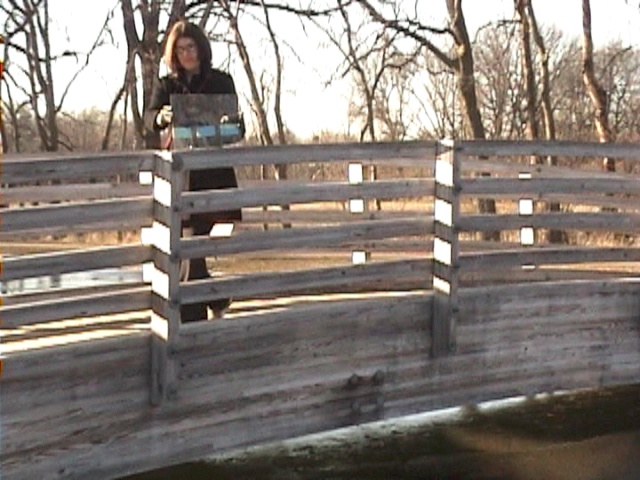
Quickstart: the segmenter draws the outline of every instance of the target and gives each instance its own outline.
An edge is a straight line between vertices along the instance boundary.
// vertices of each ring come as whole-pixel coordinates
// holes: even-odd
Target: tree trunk
[[[4,68],[4,56],[5,52],[4,37],[1,33],[0,36],[0,155],[4,153],[7,147],[7,134],[5,124],[3,119],[4,103],[2,100],[2,91],[1,87],[2,83]]]
[[[474,63],[471,45],[462,8],[462,0],[446,0],[448,10],[455,43],[455,48],[457,55],[457,78],[458,86],[462,99],[466,116],[472,133],[472,137],[476,139],[485,139],[485,131],[477,101]],[[478,203],[478,209],[481,214],[496,214],[495,200],[488,198],[479,198]],[[500,231],[495,232],[483,232],[481,236],[485,240],[500,241]],[[482,176],[489,176],[489,173],[482,173]]]
[[[545,136],[547,140],[556,140],[556,130],[550,94],[551,90],[550,84],[549,61],[549,55],[545,45],[544,40],[540,32],[533,8],[530,0],[526,0],[527,5],[526,12],[531,27],[531,31],[536,47],[538,55],[538,59],[539,77],[542,83],[541,98]],[[550,165],[554,165],[557,163],[555,157],[549,157],[546,162]]]
[[[472,135],[473,139],[485,139],[485,132],[478,104],[476,93],[475,70],[471,44],[462,8],[462,0],[446,0],[447,7],[450,19],[450,25],[453,32],[453,36],[455,43],[455,49],[457,57],[457,81],[464,107],[464,111],[466,115]],[[492,212],[482,212],[485,213],[495,213],[495,205]]]
[[[271,41],[274,51],[276,66],[276,77],[275,94],[274,111],[278,133],[278,140],[281,145],[287,143],[284,123],[282,119],[281,104],[282,75],[283,71],[282,60],[277,39],[270,21],[269,11],[264,0],[260,0],[262,5],[265,18],[265,22]],[[288,176],[287,164],[283,163],[274,165],[275,173],[276,180],[286,180]],[[282,211],[290,211],[290,205],[286,204],[281,206]],[[282,225],[284,229],[291,228],[291,223],[285,222]]]
[[[591,15],[590,0],[582,0],[583,20],[583,69],[582,74],[584,85],[594,107],[594,120],[599,141],[604,143],[613,141],[613,136],[609,126],[608,117],[608,103],[607,94],[596,78],[594,66],[592,33],[591,26]],[[606,171],[615,171],[615,161],[606,157],[603,161],[603,166]]]
[[[249,83],[253,107],[257,118],[260,131],[260,136],[264,144],[269,145],[273,145],[273,141],[268,124],[267,114],[264,108],[263,101],[259,92],[256,79],[247,48],[239,28],[238,17],[232,10],[229,0],[217,0],[223,9],[228,21],[235,40],[235,44],[243,65]]]
[[[537,49],[539,74],[542,83],[541,98],[543,117],[543,122],[545,133],[545,139],[551,141],[556,140],[556,131],[550,94],[549,56],[542,36],[540,32],[533,8],[531,0],[526,0],[526,14],[528,18],[532,35]],[[552,244],[562,244],[568,241],[567,231],[551,229],[549,232],[548,242]],[[549,204],[549,212],[560,212],[562,208],[559,203],[553,202]],[[557,165],[557,159],[553,156],[548,156],[546,162],[548,165],[553,166]]]
[[[537,90],[531,50],[531,34],[529,21],[526,10],[530,0],[514,0],[516,11],[520,20],[521,30],[521,61],[525,85],[526,111],[526,135],[528,140],[534,140],[539,138],[536,110],[537,102]],[[534,156],[530,159],[532,164],[539,164],[543,162],[538,157]]]
[[[144,112],[150,101],[154,85],[157,80],[161,53],[161,45],[158,41],[159,34],[160,0],[149,0],[140,2],[139,8],[143,30],[142,37],[138,32],[134,9],[130,0],[122,0],[121,5],[125,35],[127,43],[127,65],[134,64],[136,58],[140,60],[142,84],[142,113],[140,108],[136,75],[129,75],[128,89],[131,99],[131,111],[138,145],[142,144],[143,148],[160,148],[160,133],[154,130],[147,131],[144,125]]]

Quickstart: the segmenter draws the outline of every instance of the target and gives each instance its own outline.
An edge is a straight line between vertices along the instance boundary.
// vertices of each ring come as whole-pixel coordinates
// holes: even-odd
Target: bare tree
[[[608,102],[607,93],[602,87],[595,75],[593,45],[591,23],[591,11],[590,0],[582,0],[582,4],[583,20],[582,24],[583,28],[582,37],[583,41],[582,72],[583,80],[587,93],[590,98],[594,108],[594,120],[599,141],[604,142],[610,142],[614,140],[608,121]],[[606,157],[603,161],[603,168],[608,171],[615,171],[615,160]]]
[[[381,138],[388,141],[403,141],[416,129],[417,123],[416,116],[411,111],[414,98],[414,91],[411,85],[417,73],[416,66],[418,51],[405,55],[393,47],[389,57],[390,68],[381,76],[375,98],[375,118],[379,125],[379,130]]]
[[[638,105],[639,82],[638,71],[640,64],[638,57],[638,51],[628,46],[624,45],[617,41],[603,47],[594,53],[595,67],[602,86],[608,93],[608,116],[609,126],[614,138],[619,139],[623,138],[630,139],[630,134],[633,130],[633,124],[637,125],[638,109],[633,107]]]
[[[69,147],[60,136],[57,124],[57,118],[71,87],[80,74],[87,66],[92,53],[101,45],[108,18],[104,22],[89,50],[85,54],[78,51],[65,50],[59,53],[54,52],[51,45],[49,5],[49,0],[7,0],[0,5],[0,11],[6,15],[4,30],[6,34],[7,81],[24,97],[28,99],[33,114],[41,149],[48,151],[55,151],[61,146]],[[57,94],[53,70],[57,64],[72,59],[76,60],[75,70],[67,84],[62,89],[62,93]]]
[[[160,0],[141,0],[135,10],[131,0],[121,0],[121,7],[123,24],[127,45],[127,55],[124,93],[132,98],[130,105],[137,137],[140,144],[147,148],[160,148],[160,136],[156,130],[147,131],[144,126],[144,113],[150,101],[154,84],[158,76],[159,66],[161,55],[161,46],[159,42],[159,36]],[[139,60],[141,72],[142,88],[142,112],[140,103],[135,71],[127,67],[136,63],[136,59]],[[138,30],[138,23],[142,23],[142,34]],[[177,9],[184,2],[174,2]],[[139,22],[136,21],[136,11],[138,14]]]
[[[555,140],[556,136],[556,130],[551,99],[550,72],[549,71],[549,54],[539,27],[532,4],[531,0],[527,0],[526,11],[526,15],[530,24],[531,32],[537,50],[537,54],[539,75],[542,85],[540,94],[543,114],[543,122],[546,140]],[[555,159],[551,157],[547,160],[549,164],[556,164]]]
[[[587,140],[593,138],[593,121],[592,106],[586,94],[582,77],[582,61],[581,54],[582,48],[577,38],[565,44],[558,40],[550,53],[550,79],[552,87],[552,104],[557,138],[570,138],[574,140]]]
[[[429,27],[417,18],[406,18],[396,13],[395,18],[387,18],[374,6],[370,0],[353,0],[361,5],[370,16],[381,25],[386,28],[416,42],[432,54],[449,69],[455,73],[459,93],[472,138],[485,139],[485,131],[481,116],[476,93],[476,88],[474,62],[471,43],[467,28],[462,5],[462,0],[445,0],[446,7],[449,17],[448,27],[442,28]],[[427,35],[446,35],[453,45],[449,53],[438,47]],[[482,198],[477,202],[480,213],[496,213],[495,200]],[[485,240],[499,239],[499,232],[486,232],[483,236]],[[388,3],[380,0],[379,4]]]
[[[471,44],[462,7],[462,0],[445,0],[446,5],[449,16],[449,25],[444,28],[435,28],[426,25],[416,18],[403,18],[398,15],[394,18],[387,18],[368,0],[355,0],[378,22],[385,27],[402,34],[406,37],[412,39],[425,48],[456,74],[458,86],[463,105],[463,111],[468,120],[472,138],[486,138],[476,95],[476,86],[474,76],[474,63]],[[445,35],[454,43],[450,54],[440,48],[424,33],[428,34]]]
[[[474,52],[479,105],[488,138],[503,139],[520,138],[524,135],[523,126],[523,88],[520,69],[520,57],[518,49],[512,47],[517,41],[515,24],[511,22],[500,22],[495,29],[484,28],[479,31],[474,42]]]
[[[4,120],[4,104],[2,100],[2,84],[4,69],[5,42],[4,36],[0,33],[0,50],[1,48],[0,57],[0,155],[5,151],[5,145],[7,145],[7,134],[5,125]]]
[[[283,63],[278,40],[271,24],[269,9],[267,7],[264,0],[260,0],[263,10],[265,21],[265,25],[267,30],[273,47],[276,67],[276,77],[275,92],[274,111],[278,134],[278,139],[280,144],[286,144],[285,126],[282,117],[281,99],[282,85]],[[276,171],[283,169],[281,168],[277,168]],[[282,165],[281,167],[286,167],[286,165]],[[286,178],[286,169],[285,174],[284,178]]]
[[[525,85],[526,121],[526,130],[527,138],[531,140],[538,138],[538,127],[536,111],[537,101],[537,85],[533,65],[533,61],[531,49],[531,31],[529,17],[527,13],[530,4],[530,0],[514,0],[515,10],[517,13],[520,23],[520,33],[521,63]],[[538,158],[534,156],[531,160],[533,164],[542,162]]]
[[[234,38],[234,44],[239,55],[248,80],[251,94],[252,107],[257,117],[261,140],[267,145],[273,145],[273,141],[268,123],[266,111],[263,104],[263,97],[260,95],[258,85],[247,46],[245,42],[241,31],[238,17],[241,9],[241,3],[233,6],[230,0],[216,0],[223,12],[221,12],[229,23],[229,26]]]
[[[459,97],[453,72],[432,57],[428,55],[424,59],[424,65],[417,68],[424,68],[428,73],[427,81],[420,90],[413,92],[413,103],[420,106],[420,111],[430,126],[428,130],[422,132],[422,137],[431,135],[435,138],[458,138],[458,132],[462,129],[460,118],[457,114],[456,101]]]

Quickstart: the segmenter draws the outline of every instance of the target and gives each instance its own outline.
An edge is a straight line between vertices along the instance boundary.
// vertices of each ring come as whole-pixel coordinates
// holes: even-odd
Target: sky
[[[295,48],[295,56],[285,44],[281,47],[285,57],[283,103],[282,107],[286,125],[299,136],[305,138],[324,130],[340,130],[347,113],[349,90],[347,81],[339,82],[329,88],[325,85],[338,61],[328,49],[319,48],[317,39],[306,37],[297,23],[288,20],[285,28],[278,29]],[[104,46],[93,56],[88,68],[79,77],[65,102],[65,110],[79,110],[91,106],[107,110],[122,81],[126,56],[126,46],[121,30],[120,11],[118,6],[114,20],[115,32],[113,44]],[[108,11],[116,5],[116,0],[50,0],[51,17],[55,22],[54,29],[59,49],[67,42],[66,37],[70,38],[75,48],[84,43],[89,46],[102,24]],[[637,2],[630,0],[591,0],[593,37],[596,45],[617,39],[632,45],[640,45],[640,15]],[[581,0],[532,0],[538,21],[543,26],[555,25],[569,35],[578,36],[581,32]],[[463,7],[468,28],[472,33],[480,26],[494,20],[513,18],[513,0],[464,0]],[[418,4],[435,25],[445,25],[441,20],[446,14],[444,0],[420,0]],[[241,96],[247,96],[249,91],[244,72],[238,63],[230,68]],[[56,80],[63,86],[74,69],[72,64],[55,70]],[[223,44],[213,44],[214,64],[221,64],[226,59],[227,51]],[[264,40],[244,33],[248,41],[253,42],[252,51],[270,51]],[[254,55],[256,71],[262,70],[261,55]]]

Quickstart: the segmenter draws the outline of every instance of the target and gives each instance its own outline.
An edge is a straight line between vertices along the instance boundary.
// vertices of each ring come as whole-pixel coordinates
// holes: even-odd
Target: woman
[[[153,93],[149,107],[145,113],[145,122],[148,129],[161,130],[170,126],[172,118],[170,95],[175,94],[236,94],[233,78],[226,73],[211,67],[212,53],[209,42],[204,33],[197,25],[180,20],[169,31],[163,57],[169,71],[168,75],[161,78]],[[233,167],[199,170],[197,174],[189,175],[189,190],[237,188],[237,181]],[[208,235],[214,223],[241,220],[241,210],[232,210],[192,215],[188,222],[183,223],[183,227],[189,227],[185,234]],[[181,266],[181,281],[209,278],[204,257],[183,262]],[[182,305],[181,312],[182,322],[207,319],[206,304]],[[214,300],[208,304],[212,311],[214,317],[220,317],[230,304],[230,299]]]

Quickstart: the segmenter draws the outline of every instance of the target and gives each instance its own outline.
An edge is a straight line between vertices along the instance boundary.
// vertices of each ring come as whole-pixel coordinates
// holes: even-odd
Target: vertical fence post
[[[453,141],[441,141],[438,145],[435,168],[434,228],[435,232],[433,246],[433,288],[434,292],[432,326],[432,356],[437,357],[447,354],[455,348],[455,333],[458,310],[458,260],[459,254],[458,235],[456,227],[459,211],[459,161]]]
[[[176,378],[175,352],[180,323],[180,304],[179,289],[181,218],[180,200],[184,182],[184,170],[182,158],[177,154],[168,151],[157,153],[155,158],[153,188],[153,227],[154,267],[151,281],[152,295],[151,336],[151,389],[150,396],[152,405],[161,405],[164,401],[173,399],[177,394]]]
[[[356,185],[360,186],[363,184],[364,176],[363,163],[348,163],[348,181],[350,185]],[[362,215],[367,209],[367,202],[362,198],[350,198],[348,202],[348,208],[349,212],[355,215]],[[363,249],[352,249],[351,256],[353,264],[363,264],[368,262],[370,258],[370,252]]]

